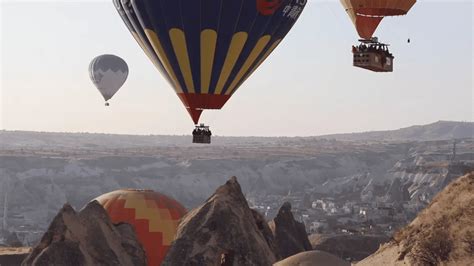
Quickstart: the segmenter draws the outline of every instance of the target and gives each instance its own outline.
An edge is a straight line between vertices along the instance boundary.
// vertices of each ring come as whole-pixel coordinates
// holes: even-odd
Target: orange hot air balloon
[[[151,190],[143,190],[127,189],[125,190],[119,190],[102,195],[95,199],[102,205],[107,212],[114,223],[125,222],[133,225],[137,234],[138,239],[144,248],[147,256],[148,265],[152,266],[156,266],[161,264],[175,236],[179,221],[186,212],[185,208],[177,201],[169,197]]]
[[[397,16],[406,14],[416,2],[416,0],[340,0],[343,6],[353,22],[360,37],[364,39],[370,39],[373,35],[382,19],[387,16]]]

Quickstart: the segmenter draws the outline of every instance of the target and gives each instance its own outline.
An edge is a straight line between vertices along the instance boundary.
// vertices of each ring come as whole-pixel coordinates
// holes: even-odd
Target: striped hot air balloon
[[[204,109],[221,109],[244,81],[248,78],[279,44],[292,27],[304,8],[307,0],[146,0],[114,0],[115,6],[127,27],[143,50],[172,86],[191,116],[196,125]]]
[[[416,0],[340,0],[344,8],[353,22],[360,37],[364,39],[371,39],[379,24],[384,17],[406,15],[411,8],[416,2]]]
[[[129,189],[127,190],[119,190],[102,195],[95,199],[102,205],[107,212],[114,223],[125,222],[134,226],[138,239],[144,248],[147,256],[148,265],[156,266],[161,264],[169,248],[171,243],[174,239],[179,221],[186,211],[184,207],[175,200],[169,197],[151,190],[139,190]]]

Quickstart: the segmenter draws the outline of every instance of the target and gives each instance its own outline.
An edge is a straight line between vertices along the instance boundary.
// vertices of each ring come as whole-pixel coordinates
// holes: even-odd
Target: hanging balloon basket
[[[389,52],[388,45],[380,42],[374,37],[369,40],[364,39],[360,39],[361,45],[352,47],[353,57],[353,66],[362,68],[376,72],[393,72],[393,64],[394,56]]]
[[[205,125],[201,123],[198,127],[198,125],[195,126],[195,128],[192,133],[193,135],[193,143],[208,144],[212,143],[211,142],[211,136],[212,134],[210,130],[209,131],[209,126],[205,126]]]

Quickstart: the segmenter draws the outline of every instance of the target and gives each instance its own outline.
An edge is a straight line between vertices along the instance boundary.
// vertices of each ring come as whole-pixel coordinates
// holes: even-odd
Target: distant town
[[[268,220],[274,217],[284,202],[289,202],[292,206],[292,211],[296,219],[305,224],[306,230],[309,234],[315,233],[324,234],[382,234],[390,236],[399,228],[404,226],[415,217],[417,213],[421,210],[428,204],[427,199],[423,196],[414,201],[409,201],[389,203],[387,197],[381,196],[377,196],[370,198],[366,198],[358,201],[354,200],[341,201],[331,197],[324,197],[318,198],[312,195],[310,190],[303,192],[298,192],[290,193],[284,197],[274,195],[270,195],[265,197],[249,199],[251,206],[265,215]]]

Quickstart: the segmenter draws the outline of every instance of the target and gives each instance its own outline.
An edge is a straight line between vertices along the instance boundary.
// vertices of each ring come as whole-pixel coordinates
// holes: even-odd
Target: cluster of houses
[[[292,212],[296,219],[304,223],[308,234],[317,233],[323,233],[327,234],[334,233],[361,234],[380,234],[391,235],[394,231],[410,222],[425,205],[421,202],[387,202],[386,198],[377,198],[371,201],[355,200],[342,200],[329,197],[323,197],[311,200],[312,196],[303,192],[299,193],[294,193],[290,196],[273,195],[263,196],[259,198],[250,198],[249,203],[252,207],[265,215],[268,220],[273,219],[277,214],[279,209],[284,202],[290,202],[292,206]]]

